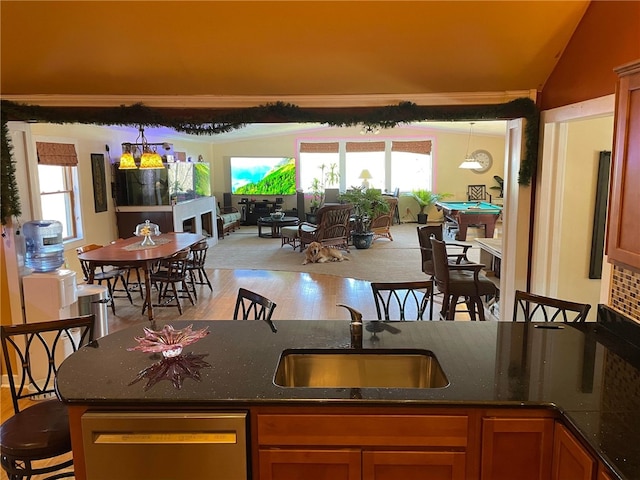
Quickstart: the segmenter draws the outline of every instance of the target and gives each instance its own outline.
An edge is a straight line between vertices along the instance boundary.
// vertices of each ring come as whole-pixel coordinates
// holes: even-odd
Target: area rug
[[[257,227],[245,226],[222,239],[208,251],[206,264],[207,268],[220,269],[236,269],[265,270],[319,273],[364,280],[371,282],[418,281],[425,279],[425,275],[421,270],[421,256],[419,248],[416,223],[406,223],[392,226],[391,231],[394,241],[381,238],[375,240],[371,248],[363,250],[350,248],[350,252],[345,254],[349,261],[302,265],[305,255],[298,250],[294,251],[290,245],[282,246],[280,238],[258,238]]]

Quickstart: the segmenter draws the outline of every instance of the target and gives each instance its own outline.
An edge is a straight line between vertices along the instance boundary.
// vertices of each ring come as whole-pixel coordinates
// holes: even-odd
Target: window
[[[74,144],[36,142],[36,148],[38,155],[38,167],[37,165],[40,209],[41,218],[47,220],[59,220],[63,226],[63,240],[68,241],[81,237],[81,216],[79,188],[77,165],[77,158]]]
[[[340,187],[343,191],[352,187],[366,184],[373,188],[389,191],[397,189],[403,192],[419,189],[433,189],[433,166],[430,140],[389,140],[369,142],[346,141],[341,140],[330,143],[308,143],[304,142],[300,144],[298,189],[309,192],[314,178],[320,178],[322,165],[326,167],[334,164],[338,165],[337,171],[341,172]],[[366,169],[371,177],[366,179],[361,176]]]

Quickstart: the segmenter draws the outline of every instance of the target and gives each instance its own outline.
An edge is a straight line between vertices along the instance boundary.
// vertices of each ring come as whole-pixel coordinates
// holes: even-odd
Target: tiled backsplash
[[[613,276],[611,296],[611,307],[616,310],[625,314],[634,320],[640,323],[640,272],[636,272],[614,265],[613,268]]]

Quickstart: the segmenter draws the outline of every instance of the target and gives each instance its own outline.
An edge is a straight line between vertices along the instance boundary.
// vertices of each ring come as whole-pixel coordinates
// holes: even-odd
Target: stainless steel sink
[[[443,370],[434,354],[428,350],[410,349],[366,349],[356,350],[334,349],[293,349],[283,351],[278,364],[274,379],[275,384],[284,387],[330,388],[445,388],[449,383]]]

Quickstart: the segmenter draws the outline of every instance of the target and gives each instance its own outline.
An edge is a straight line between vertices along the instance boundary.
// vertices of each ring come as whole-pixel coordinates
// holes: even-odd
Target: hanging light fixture
[[[376,126],[368,125],[363,124],[360,134],[363,135],[371,134],[376,135],[380,133],[380,129]]]
[[[459,168],[464,169],[481,169],[482,165],[473,157],[469,155],[469,150],[472,133],[474,122],[470,122],[470,127],[469,134],[465,159],[459,166]]]
[[[122,145],[124,150],[120,158],[119,169],[122,170],[135,169],[137,168],[134,157],[133,158],[132,148],[130,143],[126,143]]]
[[[162,157],[158,154],[156,149],[158,144],[149,144],[144,134],[144,129],[141,124],[139,127],[139,133],[135,143],[126,143],[122,144],[123,148],[123,153],[120,159],[120,164],[119,169],[136,169],[134,153],[141,152],[139,169],[160,169],[164,168]]]

